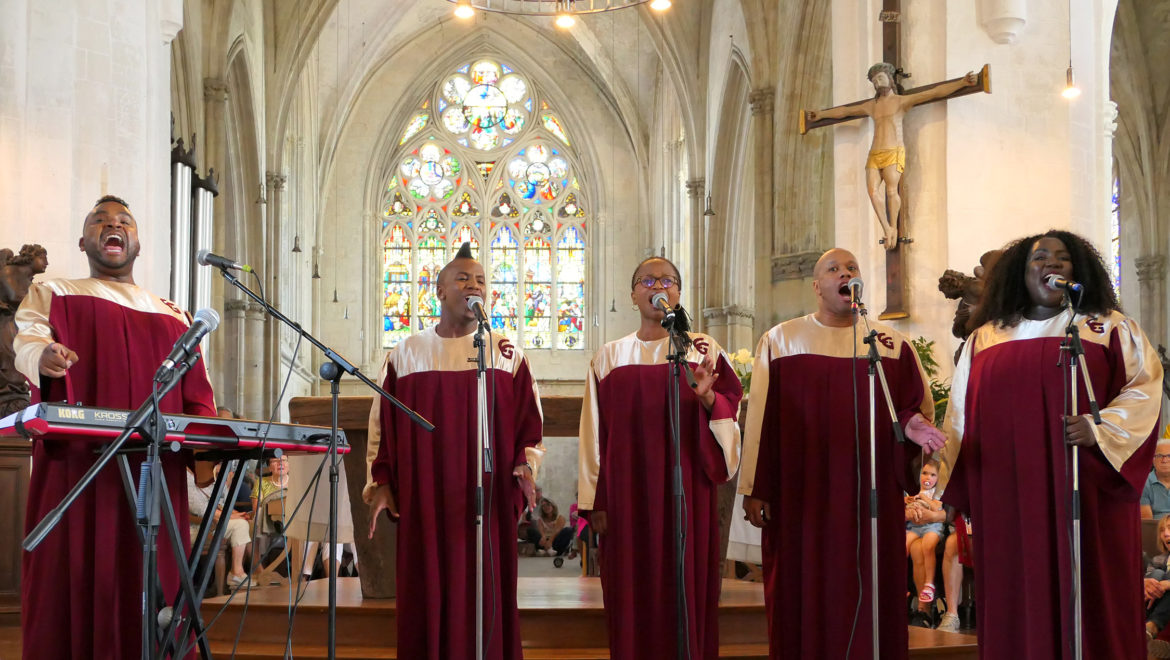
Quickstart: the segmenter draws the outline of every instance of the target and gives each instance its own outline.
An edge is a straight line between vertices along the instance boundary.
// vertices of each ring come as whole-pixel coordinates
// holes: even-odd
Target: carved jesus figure
[[[873,120],[873,142],[865,165],[867,191],[883,233],[885,250],[894,250],[898,244],[898,220],[902,204],[898,186],[905,168],[905,147],[903,139],[903,118],[909,109],[918,105],[950,96],[960,89],[978,84],[978,76],[973,72],[968,72],[966,76],[913,94],[899,95],[894,84],[894,66],[884,62],[873,65],[866,75],[875,88],[875,97],[864,102],[815,111],[805,111],[808,121],[868,116]]]

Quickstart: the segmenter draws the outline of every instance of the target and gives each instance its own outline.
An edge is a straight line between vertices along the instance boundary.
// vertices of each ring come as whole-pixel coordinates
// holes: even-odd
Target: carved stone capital
[[[1167,258],[1163,255],[1149,255],[1151,256],[1141,257],[1135,260],[1135,264],[1138,280],[1143,283],[1152,281],[1156,282],[1165,280]]]
[[[218,78],[205,78],[203,82],[204,94],[205,100],[211,101],[224,102],[228,101],[229,89],[226,81]]]
[[[723,321],[715,325],[736,323],[738,321],[745,321],[749,326],[754,319],[754,311],[752,308],[736,304],[726,306],[710,308],[704,308],[702,314],[704,319],[710,321]]]
[[[752,91],[749,95],[749,102],[751,109],[752,115],[770,115],[774,113],[775,87],[767,87]]]
[[[1105,136],[1110,139],[1114,138],[1118,125],[1118,120],[1119,112],[1117,103],[1111,100],[1106,100],[1104,105],[1103,112],[1104,126]]]
[[[224,306],[225,316],[236,319],[243,319],[248,302],[238,299],[229,299],[224,302]]]
[[[251,321],[262,321],[266,320],[267,316],[265,308],[261,305],[253,301],[244,301],[244,311],[246,320]]]
[[[266,172],[266,180],[269,188],[277,192],[283,191],[287,180],[287,175],[270,172]]]
[[[703,177],[687,180],[685,184],[688,197],[693,199],[697,199],[701,197],[703,193],[705,184],[705,179]]]
[[[806,251],[775,256],[772,259],[772,268],[771,281],[774,283],[787,280],[808,278],[812,276],[815,263],[822,253],[814,251]]]

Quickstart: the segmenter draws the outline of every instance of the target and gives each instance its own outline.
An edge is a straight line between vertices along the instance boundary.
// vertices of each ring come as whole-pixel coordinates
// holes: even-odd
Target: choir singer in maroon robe
[[[382,509],[399,523],[397,551],[397,653],[400,658],[425,659],[476,658],[475,594],[477,379],[473,341],[477,321],[467,302],[471,295],[486,299],[485,269],[473,258],[466,242],[455,258],[440,271],[436,288],[441,307],[439,324],[405,339],[387,354],[383,370],[383,388],[437,425],[429,434],[386,401],[377,397],[370,414],[367,484],[363,495],[371,507],[370,537]],[[490,344],[487,388],[491,413],[494,470],[484,475],[484,635],[487,659],[519,659],[522,653],[517,604],[517,524],[526,500],[534,506],[534,474],[543,455],[542,416],[537,388],[525,356],[508,338],[495,334]]]
[[[1083,237],[1055,230],[1013,242],[990,273],[983,297],[970,322],[976,329],[964,347],[954,376],[946,426],[951,436],[943,465],[953,465],[943,500],[970,514],[974,524],[979,652],[982,658],[1071,658],[1074,616],[1084,621],[1083,658],[1145,658],[1139,496],[1152,464],[1160,408],[1162,367],[1151,344],[1135,322],[1121,313],[1109,276],[1097,252]],[[1069,356],[1059,348],[1071,321],[1078,328],[1103,424],[1097,427],[1087,414],[1064,418]],[[1081,537],[1082,612],[1072,612],[1071,444],[1079,446]],[[1051,274],[1082,284],[1080,312],[1073,316],[1062,304],[1062,290],[1045,283]],[[1078,376],[1078,413],[1090,410],[1084,380]]]
[[[820,257],[813,270],[817,312],[779,324],[766,333],[758,343],[753,368],[753,391],[747,415],[743,464],[738,491],[744,495],[744,511],[753,525],[763,528],[763,563],[771,658],[872,658],[870,487],[868,352],[865,325],[852,313],[847,282],[860,273],[856,257],[842,249],[832,249]],[[897,330],[870,320],[895,409],[910,444],[897,444],[879,384],[877,393],[876,486],[878,500],[879,638],[882,659],[908,657],[904,516],[907,464],[923,450],[941,449],[946,437],[930,424],[934,409],[927,380],[911,344]]]
[[[606,344],[594,356],[587,381],[580,428],[579,509],[591,511],[590,522],[600,535],[602,584],[612,658],[619,659],[674,658],[677,650],[674,501],[672,483],[674,463],[668,395],[670,338],[661,324],[665,314],[650,301],[657,294],[664,294],[671,308],[678,306],[681,286],[678,270],[669,260],[654,257],[641,262],[633,276],[631,298],[641,315],[640,329],[623,338]],[[716,487],[733,476],[740,460],[740,435],[736,417],[743,390],[724,352],[710,336],[690,332],[686,358],[694,371],[695,388],[689,387],[683,374],[679,374],[681,462],[685,504],[685,591],[690,658],[718,657],[718,599],[720,588],[720,547]]]
[[[90,278],[74,280],[55,279],[33,284],[15,317],[19,331],[14,343],[17,367],[40,391],[42,400],[120,409],[135,409],[152,394],[153,374],[188,327],[189,319],[174,303],[136,286],[132,269],[140,249],[137,223],[124,201],[112,196],[102,197],[85,218],[79,245],[89,260]],[[22,641],[24,658],[140,658],[142,547],[118,470],[112,463],[105,468],[68,510],[60,523],[34,551],[22,554]],[[36,440],[25,520],[26,534],[60,502],[95,460],[94,445],[89,441]],[[216,408],[204,365],[200,361],[161,402],[162,412],[214,416]],[[187,521],[186,468],[191,458],[189,452],[162,453],[164,473],[178,521]],[[179,578],[166,528],[159,534],[158,561],[161,584],[168,601],[174,600]],[[178,525],[184,554],[189,544],[187,524]],[[136,475],[143,455],[130,453],[131,472]]]

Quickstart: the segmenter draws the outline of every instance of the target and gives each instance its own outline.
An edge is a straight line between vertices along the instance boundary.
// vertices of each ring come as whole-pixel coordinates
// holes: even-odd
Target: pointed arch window
[[[438,323],[439,307],[435,286],[438,272],[462,242],[468,242],[485,269],[492,327],[530,350],[585,350],[586,285],[591,207],[583,189],[578,158],[570,139],[573,129],[523,72],[494,57],[470,58],[440,77],[399,126],[399,143],[391,161],[396,165],[383,197],[383,347],[390,348],[409,335]]]

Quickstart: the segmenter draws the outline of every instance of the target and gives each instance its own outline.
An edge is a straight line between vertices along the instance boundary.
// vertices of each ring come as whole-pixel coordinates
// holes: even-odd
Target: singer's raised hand
[[[398,520],[399,516],[397,504],[393,494],[390,489],[389,484],[380,484],[374,492],[373,498],[370,504],[370,513],[368,538],[372,539],[376,528],[377,521],[381,512],[385,510],[388,514],[391,520]]]
[[[78,361],[79,357],[73,350],[58,342],[52,342],[42,351],[39,362],[39,371],[42,375],[54,378],[64,377],[66,371]]]
[[[924,418],[920,413],[916,413],[906,425],[904,430],[907,437],[916,444],[931,452],[941,449],[945,445],[947,437],[943,433]]]
[[[693,370],[695,385],[694,390],[706,410],[710,411],[715,401],[714,385],[720,375],[716,370],[713,356],[708,353]]]

